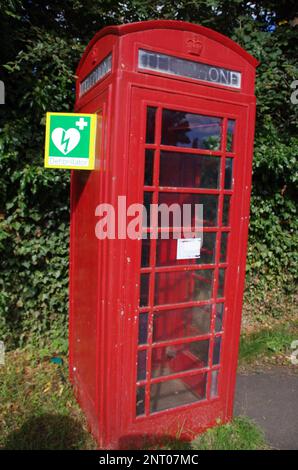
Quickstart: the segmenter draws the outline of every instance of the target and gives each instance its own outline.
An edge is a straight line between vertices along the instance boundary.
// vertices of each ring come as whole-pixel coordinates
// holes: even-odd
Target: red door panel
[[[127,298],[134,298],[132,311],[138,311],[138,321],[129,323],[127,334],[131,341],[127,361],[135,369],[126,403],[128,410],[122,424],[132,433],[157,427],[161,431],[170,425],[171,429],[183,421],[198,419],[193,429],[200,430],[219,419],[229,419],[229,404],[232,400],[235,363],[230,360],[231,354],[237,356],[241,303],[235,296],[235,286],[244,272],[244,262],[240,255],[246,240],[241,230],[243,222],[245,165],[246,153],[243,143],[246,130],[246,108],[233,104],[165,93],[134,89],[132,95],[132,120],[129,182],[133,182],[128,202],[179,204],[203,204],[203,235],[200,258],[177,259],[177,240],[173,235],[176,230],[173,220],[169,221],[170,240],[150,239],[151,228],[144,228],[147,239],[127,242],[127,252],[132,261],[128,274],[132,279],[132,285],[140,285],[140,291],[128,290]],[[158,227],[159,234],[165,229]]]

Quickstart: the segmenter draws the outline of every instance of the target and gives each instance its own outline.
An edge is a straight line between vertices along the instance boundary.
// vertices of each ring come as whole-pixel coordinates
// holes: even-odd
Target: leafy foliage
[[[291,89],[290,85],[297,76],[297,28],[292,20],[297,16],[296,1],[276,1],[245,2],[238,0],[175,0],[155,1],[133,0],[117,3],[111,1],[75,0],[40,2],[30,0],[3,0],[0,14],[1,58],[0,78],[6,84],[6,105],[0,107],[0,259],[1,270],[0,291],[0,335],[10,346],[21,345],[26,342],[51,343],[53,349],[66,350],[67,322],[69,179],[67,171],[43,171],[44,120],[45,111],[72,110],[74,95],[74,71],[84,48],[93,35],[104,25],[158,18],[186,20],[210,27],[230,36],[260,60],[256,89],[258,102],[249,252],[248,262],[249,298],[255,298],[266,290],[278,284],[281,289],[292,290],[297,269],[297,207],[295,201],[297,178],[297,120],[298,107],[290,102]]]

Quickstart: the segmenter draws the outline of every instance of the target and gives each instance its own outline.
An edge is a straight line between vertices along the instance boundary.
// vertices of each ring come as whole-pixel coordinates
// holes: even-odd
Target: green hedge
[[[256,93],[258,104],[253,180],[250,233],[247,270],[249,287],[255,300],[267,289],[278,287],[285,292],[292,292],[297,270],[297,206],[295,200],[298,149],[297,124],[298,105],[291,104],[291,82],[298,77],[295,50],[298,29],[289,22],[295,14],[295,2],[259,2],[252,4],[236,1],[174,1],[158,2],[130,1],[114,6],[111,14],[111,2],[72,1],[67,2],[51,2],[41,6],[40,2],[4,1],[5,7],[0,12],[0,31],[2,31],[3,63],[0,74],[6,85],[6,105],[0,108],[0,336],[9,347],[21,346],[28,342],[51,345],[53,349],[67,350],[69,201],[69,175],[67,171],[43,170],[44,116],[46,111],[72,111],[74,95],[74,70],[85,46],[95,32],[105,24],[161,17],[183,19],[211,27],[233,38],[262,62],[258,70]]]

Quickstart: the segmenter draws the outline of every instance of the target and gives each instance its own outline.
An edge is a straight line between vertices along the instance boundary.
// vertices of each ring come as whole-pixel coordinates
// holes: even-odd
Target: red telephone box
[[[254,80],[257,61],[233,41],[205,27],[178,21],[150,21],[103,28],[87,46],[77,71],[76,112],[98,113],[96,169],[92,171],[73,171],[71,181],[70,321],[70,375],[77,397],[87,417],[91,429],[102,448],[124,448],[151,438],[178,437],[190,439],[203,430],[220,422],[227,422],[232,415],[245,271],[255,114]],[[124,208],[117,209],[120,196],[126,196],[127,207],[133,204],[203,204],[203,240],[199,258],[180,259],[177,255],[177,239],[150,238],[151,228],[144,228],[142,237],[131,239],[125,235]],[[116,237],[99,240],[95,234],[98,204],[111,204],[122,218],[116,222]],[[175,233],[175,226],[169,221],[170,232]]]

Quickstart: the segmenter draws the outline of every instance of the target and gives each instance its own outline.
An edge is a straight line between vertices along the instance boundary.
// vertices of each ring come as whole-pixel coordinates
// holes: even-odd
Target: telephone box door
[[[129,376],[130,390],[123,415],[124,427],[136,433],[149,425],[155,433],[159,430],[178,431],[187,434],[187,430],[200,431],[220,419],[224,421],[231,416],[239,334],[246,250],[251,162],[250,151],[244,143],[253,140],[247,123],[253,120],[254,108],[220,99],[220,91],[215,100],[135,88],[132,93],[128,186],[128,204],[141,203],[148,209],[141,240],[127,240],[127,278],[131,280],[127,288],[130,312],[127,319],[127,358],[124,362],[123,378],[126,389]],[[167,227],[158,216],[158,238],[151,236],[156,227],[150,225],[149,204],[190,205],[193,225],[196,204],[203,205],[203,235],[201,240],[190,241],[186,249],[181,239],[188,238],[183,233],[177,237],[177,223],[170,214]],[[168,228],[168,238],[162,238],[161,232]]]

